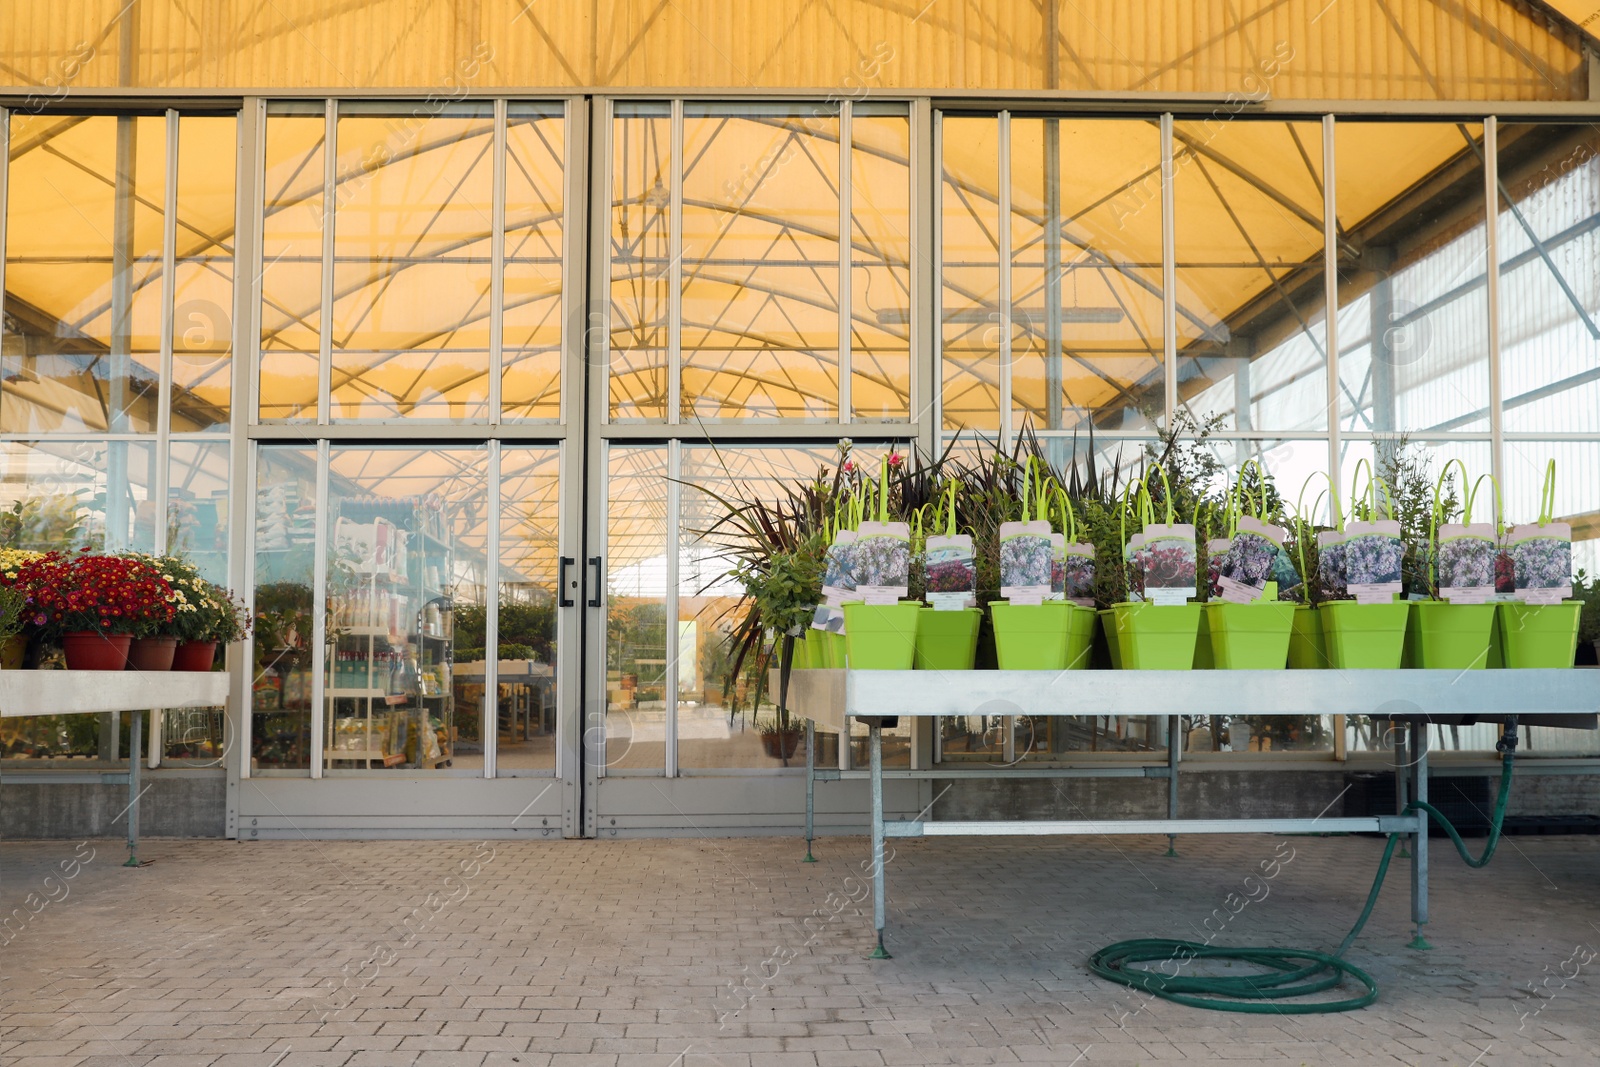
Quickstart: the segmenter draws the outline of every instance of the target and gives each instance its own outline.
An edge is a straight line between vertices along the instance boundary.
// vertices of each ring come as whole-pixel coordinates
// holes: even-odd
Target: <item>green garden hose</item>
[[[1148,992],[1155,997],[1197,1008],[1252,1014],[1307,1014],[1340,1012],[1365,1007],[1377,999],[1379,987],[1371,975],[1342,958],[1371,916],[1401,833],[1390,834],[1364,908],[1337,950],[1331,954],[1309,949],[1262,947],[1223,948],[1180,939],[1150,938],[1121,941],[1096,952],[1089,960],[1089,968],[1102,978]],[[1498,846],[1512,779],[1516,734],[1515,720],[1509,722],[1501,741],[1502,776],[1483,855],[1473,858],[1458,832],[1438,809],[1421,800],[1408,803],[1404,813],[1423,811],[1444,829],[1467,866],[1480,869],[1488,864]],[[1182,976],[1182,968],[1192,960],[1224,960],[1255,965],[1263,970],[1239,977]],[[1337,987],[1348,977],[1364,989],[1354,997],[1303,1003],[1282,1003]],[[1143,966],[1160,960],[1158,968]]]

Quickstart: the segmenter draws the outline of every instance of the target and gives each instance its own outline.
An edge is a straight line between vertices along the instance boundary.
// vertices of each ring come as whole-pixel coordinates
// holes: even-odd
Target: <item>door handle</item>
[[[588,564],[594,568],[594,584],[592,594],[586,604],[591,607],[600,607],[602,603],[601,583],[603,579],[602,556],[589,557]]]
[[[572,607],[575,602],[568,594],[568,568],[576,562],[575,557],[559,557],[558,606],[563,607]],[[576,582],[574,582],[572,588],[576,588]]]

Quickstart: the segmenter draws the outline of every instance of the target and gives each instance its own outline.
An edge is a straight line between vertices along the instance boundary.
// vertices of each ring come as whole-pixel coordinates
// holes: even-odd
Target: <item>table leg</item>
[[[1168,818],[1176,819],[1178,815],[1178,768],[1182,737],[1181,716],[1171,716],[1169,720],[1168,737],[1168,813]],[[1177,856],[1176,848],[1177,834],[1169,834],[1169,848],[1166,856],[1173,857]]]
[[[1395,784],[1397,805],[1396,812],[1403,813],[1409,801],[1409,779],[1411,772],[1411,765],[1408,757],[1409,747],[1407,740],[1410,727],[1406,724],[1389,721],[1388,732],[1395,736]],[[1398,853],[1401,859],[1410,858],[1406,839],[1403,837]]]
[[[1412,916],[1415,930],[1414,937],[1408,947],[1415,949],[1428,949],[1432,947],[1423,936],[1422,928],[1428,921],[1428,840],[1429,818],[1425,812],[1417,811],[1418,828],[1413,837],[1412,898]],[[1418,801],[1427,802],[1429,797],[1427,760],[1428,752],[1428,723],[1419,720],[1411,725],[1412,751],[1411,779],[1413,796]]]
[[[817,862],[812,854],[812,846],[814,834],[815,759],[814,746],[814,722],[807,718],[804,742],[806,750],[806,796],[805,821],[806,853],[803,862],[810,863]]]
[[[885,948],[883,939],[886,920],[884,853],[884,826],[881,725],[873,720],[869,726],[869,738],[872,830],[871,839],[874,891],[874,924],[878,942],[869,959],[891,959]]]
[[[123,866],[136,867],[141,865],[137,857],[139,803],[142,754],[142,728],[144,712],[135,710],[132,714],[130,729],[130,750],[128,754],[128,779],[129,801],[127,812],[127,841],[129,857]]]

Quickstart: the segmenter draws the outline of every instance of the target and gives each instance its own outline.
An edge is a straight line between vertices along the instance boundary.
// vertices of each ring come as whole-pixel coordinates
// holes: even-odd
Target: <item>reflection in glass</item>
[[[940,223],[942,396],[943,428],[997,431],[1000,427],[1000,334],[999,207],[995,191],[999,188],[999,123],[994,117],[942,117],[940,125],[942,201]],[[1013,323],[1013,349],[1027,349],[1027,334],[1019,338]]]
[[[500,554],[498,622],[498,691],[494,703],[498,736],[497,774],[502,776],[528,770],[555,770],[557,699],[557,574],[559,449],[548,447],[505,447],[501,455]],[[474,669],[468,635],[458,631],[457,702],[475,707],[482,696],[482,670],[479,666],[477,700],[465,688]]]
[[[181,440],[171,442],[169,463],[166,542],[168,553],[183,556],[192,562],[206,579],[224,586],[229,584],[229,531],[232,525],[234,507],[244,502],[240,495],[232,492],[229,471],[229,446],[224,442]]]
[[[667,549],[666,449],[659,447],[611,447],[608,451],[606,585],[607,620],[605,658],[606,713],[603,754],[606,771],[664,768],[667,705]]]
[[[726,108],[685,107],[682,245],[683,270],[681,415],[684,421],[777,418],[809,420],[836,419],[838,414],[839,118],[821,106],[747,105],[731,115]]]
[[[1506,522],[1534,522],[1539,514],[1539,500],[1549,460],[1556,461],[1555,519],[1572,525],[1574,569],[1584,568],[1590,577],[1600,576],[1600,443],[1589,441],[1542,441],[1510,440],[1503,445],[1503,458]],[[1487,514],[1487,492],[1478,506],[1480,513]]]
[[[0,443],[0,542],[9,547],[40,551],[152,551],[155,543],[156,508],[150,494],[154,485],[153,445],[143,443],[41,440],[32,442],[14,441]]]
[[[485,421],[487,417],[493,165],[493,117],[488,105],[395,109],[346,105],[338,116],[332,329],[331,414],[334,421],[410,418]]]
[[[330,463],[327,612],[330,637],[327,654],[323,761],[327,769],[381,770],[481,769],[483,746],[476,707],[457,715],[453,677],[456,612],[483,605],[486,559],[484,529],[488,517],[487,452],[483,447],[433,449],[340,447],[333,450]]]
[[[3,339],[0,343],[0,430],[7,432],[68,431],[155,432],[161,329],[163,219],[166,183],[166,124],[161,116],[76,116],[42,119],[21,111],[12,114],[8,179]]]
[[[609,420],[614,421],[665,421],[667,405],[669,289],[671,280],[670,188],[672,160],[669,110],[666,104],[617,105],[612,134],[612,200],[610,208],[609,352]]]
[[[677,721],[679,765],[687,774],[697,768],[768,768],[803,765],[804,749],[792,749],[785,765],[778,728],[777,695],[767,683],[763,667],[776,664],[771,641],[747,654],[736,675],[733,670],[736,653],[729,638],[738,620],[743,588],[731,575],[732,563],[717,545],[727,543],[727,529],[711,532],[727,509],[716,499],[775,499],[787,484],[814,477],[821,465],[835,466],[839,455],[833,446],[707,448],[686,445],[683,450],[679,559],[677,644],[678,682]],[[898,728],[884,732],[884,760],[889,766],[909,766],[909,719]],[[851,456],[866,469],[875,470],[882,453],[874,447],[857,445]],[[862,766],[867,760],[864,729],[854,756]],[[791,728],[803,730],[803,721],[791,717]],[[763,691],[757,704],[758,685]]]
[[[172,291],[173,311],[171,417],[173,431],[226,430],[230,413],[235,224],[235,119],[231,117],[187,116],[180,118],[175,236],[175,270]]]
[[[1600,287],[1595,286],[1595,264],[1600,258],[1600,207],[1600,135],[1592,125],[1500,123],[1497,134],[1500,187],[1497,247],[1500,263],[1500,311],[1502,395],[1505,428],[1510,431],[1593,433],[1600,429],[1600,316]]]
[[[266,120],[260,291],[259,417],[263,420],[316,420],[318,402],[322,290],[326,122],[320,106],[313,113],[301,108],[293,113],[269,112]]]
[[[851,122],[850,208],[851,212],[851,414],[858,421],[906,421],[910,415],[911,244],[910,121],[904,105],[876,105],[861,103],[854,106]]]
[[[310,772],[313,633],[316,508],[316,452],[311,449],[263,444],[258,451],[254,517],[255,533],[252,545],[255,621],[250,647],[253,655],[250,773],[285,771]]]
[[[1163,409],[1160,172],[1159,126],[1146,121],[1011,119],[1012,400],[1015,426],[1027,419],[1039,429],[1139,430],[1152,427],[1150,416]]]
[[[1487,296],[1485,283],[1487,246],[1481,124],[1469,123],[1385,123],[1341,121],[1336,124],[1339,274],[1340,418],[1344,430],[1413,433],[1488,430]]]
[[[508,108],[506,136],[506,196],[504,232],[504,310],[502,332],[502,408],[505,419],[559,420],[561,393],[562,291],[565,125],[561,108],[514,104]]]
[[[1175,122],[1173,130],[1179,401],[1201,418],[1222,414],[1221,428],[1231,430],[1322,429],[1326,424],[1326,384],[1322,129],[1317,122]]]

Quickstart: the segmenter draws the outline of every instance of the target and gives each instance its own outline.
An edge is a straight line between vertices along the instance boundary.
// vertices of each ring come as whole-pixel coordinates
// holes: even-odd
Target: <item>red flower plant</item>
[[[157,570],[141,560],[112,556],[91,555],[86,552],[73,558],[54,553],[21,565],[16,584],[29,590],[29,623],[60,633],[92,631],[107,634],[145,634],[173,619],[175,594]]]

